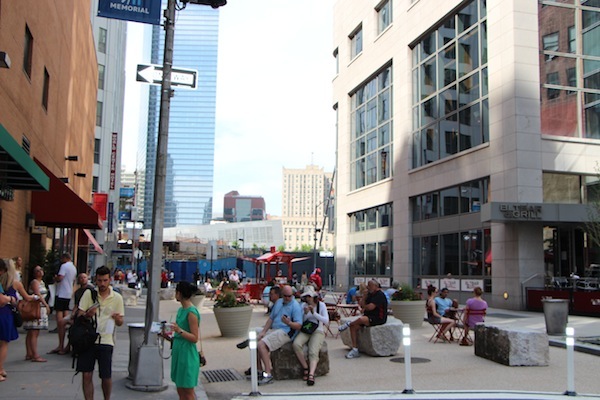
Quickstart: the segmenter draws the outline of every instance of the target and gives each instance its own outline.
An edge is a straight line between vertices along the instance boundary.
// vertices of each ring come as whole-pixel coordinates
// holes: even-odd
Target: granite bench
[[[547,366],[549,363],[549,339],[545,332],[499,326],[493,326],[480,323],[475,326],[474,332],[475,336],[474,349],[475,355],[484,358],[488,359],[507,366]]]
[[[279,349],[271,352],[270,356],[272,365],[272,375],[276,380],[293,379],[301,379],[303,375],[303,370],[293,349],[292,342],[287,343]],[[327,342],[323,342],[319,355],[319,359],[315,373],[315,376],[321,376],[326,375],[329,371],[329,359],[327,347]],[[306,344],[304,347],[305,358],[308,359],[308,350]]]
[[[399,348],[402,342],[402,330],[403,326],[402,321],[388,315],[387,322],[383,325],[379,325],[371,327],[363,327],[358,330],[357,342],[359,352],[373,356],[391,356],[397,354]],[[349,347],[353,347],[349,328],[341,332],[341,336],[343,344]],[[351,317],[342,319],[342,322],[352,321],[360,317]]]

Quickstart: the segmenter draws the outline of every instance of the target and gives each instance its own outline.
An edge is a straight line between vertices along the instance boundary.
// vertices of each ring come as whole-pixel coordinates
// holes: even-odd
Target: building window
[[[489,141],[488,102],[486,10],[484,0],[472,0],[454,15],[441,22],[439,26],[413,47],[413,127],[413,150],[412,165],[416,168],[453,155]]]
[[[550,51],[557,52],[559,49],[559,32],[554,32],[543,36],[543,45],[545,53],[545,61],[550,61],[556,56],[546,52]]]
[[[379,4],[379,5],[376,9],[378,17],[378,34],[382,33],[392,22],[392,0],[386,0]]]
[[[105,74],[105,66],[101,64],[98,64],[98,89],[100,90],[104,90]]]
[[[99,165],[100,161],[101,143],[101,139],[95,139],[94,146],[94,163]]]
[[[362,38],[362,25],[361,23],[349,37],[351,42],[351,59],[353,59],[362,52],[363,47]]]
[[[96,120],[96,126],[100,127],[102,126],[103,112],[103,102],[99,101],[97,101]]]
[[[99,27],[98,42],[98,50],[99,52],[104,54],[106,53],[107,35],[107,30],[103,28]]]
[[[389,64],[381,70],[376,76],[361,86],[357,90],[351,97],[352,110],[351,115],[351,191],[377,182],[392,176],[392,145],[393,141],[392,128],[392,68]]]
[[[31,78],[32,68],[33,49],[34,41],[32,34],[27,24],[25,28],[24,47],[23,70],[29,78]]]
[[[335,71],[336,75],[339,74],[339,53],[338,48],[336,48],[333,53],[333,55],[335,59]]]
[[[392,268],[391,268],[393,256],[392,251],[393,240],[388,240],[381,242],[374,242],[357,244],[350,246],[350,254],[349,258],[350,272],[352,275],[387,276],[392,276]]]
[[[99,178],[95,176],[93,176],[92,185],[92,192],[98,192]]]
[[[48,108],[49,86],[50,77],[47,69],[45,67],[44,69],[44,80],[43,84],[42,101],[42,105],[43,107],[47,112]]]
[[[540,55],[546,62],[540,63],[541,99],[541,134],[569,137],[576,137],[600,139],[600,103],[597,98],[600,87],[600,62],[597,57],[600,52],[600,3],[587,1],[570,3],[562,2],[545,2],[543,7],[539,9],[538,17],[540,41]]]
[[[392,226],[392,203],[388,203],[380,206],[354,212],[349,214],[351,232],[356,232]]]

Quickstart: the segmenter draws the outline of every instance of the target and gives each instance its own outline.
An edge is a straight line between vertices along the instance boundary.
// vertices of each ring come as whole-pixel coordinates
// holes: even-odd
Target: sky
[[[220,8],[219,49],[218,63],[213,212],[214,216],[222,216],[224,194],[235,189],[242,195],[262,196],[265,200],[267,214],[281,215],[282,189],[282,168],[304,168],[312,163],[324,168],[326,172],[332,172],[335,164],[335,115],[331,91],[335,68],[332,38],[332,0],[229,0],[227,5]],[[145,122],[135,113],[132,98],[144,98],[148,89],[135,81],[135,64],[149,63],[149,54],[145,54],[139,44],[140,34],[149,30],[141,24],[129,23],[128,32],[126,101],[122,161],[126,171],[134,171],[137,136],[140,129],[145,132]]]

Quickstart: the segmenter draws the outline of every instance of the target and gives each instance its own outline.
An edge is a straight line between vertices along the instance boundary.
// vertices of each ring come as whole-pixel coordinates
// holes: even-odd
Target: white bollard
[[[574,372],[574,344],[575,340],[574,335],[575,335],[574,328],[567,326],[565,331],[566,337],[567,363],[567,390],[563,395],[572,396],[577,396],[575,389]]]
[[[258,390],[257,364],[257,334],[255,330],[250,330],[248,335],[249,339],[249,344],[251,363],[251,389],[250,396],[256,396],[262,394]]]
[[[404,324],[402,329],[403,339],[405,367],[405,388],[402,393],[407,394],[414,394],[414,391],[412,387],[411,361],[411,351],[410,324]]]

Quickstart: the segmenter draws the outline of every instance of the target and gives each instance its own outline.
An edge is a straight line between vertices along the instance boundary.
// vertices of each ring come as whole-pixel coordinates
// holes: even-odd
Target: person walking
[[[195,400],[195,395],[194,390],[198,383],[199,371],[200,365],[198,351],[196,346],[199,336],[199,327],[200,315],[197,309],[191,302],[191,296],[197,292],[197,287],[186,281],[180,281],[176,287],[175,294],[176,300],[180,302],[181,306],[177,312],[176,321],[173,325],[173,337],[161,335],[173,343],[172,344],[171,378],[176,385],[178,394],[180,400]]]
[[[319,358],[319,353],[325,338],[324,325],[329,324],[329,318],[327,308],[324,302],[319,301],[319,297],[312,286],[308,285],[300,296],[303,302],[303,324],[293,343],[294,351],[303,369],[303,378],[309,387],[315,384],[315,374]],[[308,365],[305,358],[303,348],[305,344],[308,344]]]
[[[46,362],[47,360],[41,357],[38,352],[38,339],[40,331],[48,329],[48,316],[50,312],[50,308],[45,300],[48,290],[42,278],[43,278],[44,272],[40,265],[36,265],[32,271],[33,278],[30,283],[29,288],[29,293],[40,298],[40,318],[33,320],[24,322],[23,327],[26,331],[26,353],[25,360],[35,362]]]
[[[0,308],[0,382],[7,380],[7,373],[4,367],[4,363],[7,356],[9,342],[18,339],[18,332],[14,323],[14,319],[12,313],[12,307],[16,306],[17,302],[17,293],[24,299],[28,301],[34,300],[34,297],[29,295],[25,290],[21,282],[16,280],[17,273],[13,259],[6,260],[0,259],[0,292],[5,296],[10,297],[10,301],[6,303],[6,298],[3,299],[4,306]]]
[[[92,400],[94,396],[93,372],[97,359],[102,390],[105,400],[110,399],[112,388],[112,358],[114,346],[114,340],[116,331],[115,326],[122,326],[124,319],[124,304],[121,295],[113,290],[110,284],[110,271],[107,267],[103,266],[96,270],[96,283],[98,292],[97,303],[94,302],[91,290],[85,290],[80,300],[77,314],[91,318],[96,314],[98,338],[95,344],[78,356],[76,370],[82,373],[82,387],[85,400]]]
[[[56,312],[57,329],[59,342],[58,346],[47,354],[57,354],[62,355],[67,354],[67,349],[65,345],[66,323],[65,318],[69,316],[70,312],[70,303],[73,292],[73,286],[75,282],[77,271],[72,261],[70,253],[63,253],[61,257],[61,266],[58,273],[55,277],[57,284],[56,295],[54,305]]]

